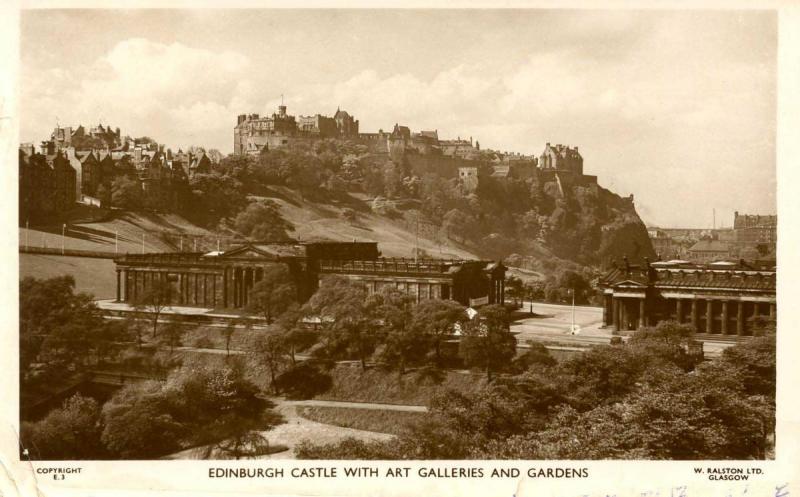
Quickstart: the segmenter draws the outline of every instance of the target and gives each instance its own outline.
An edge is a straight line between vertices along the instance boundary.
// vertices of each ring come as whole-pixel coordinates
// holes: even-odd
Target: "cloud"
[[[63,125],[91,124],[101,119],[133,135],[151,134],[167,144],[185,145],[190,136],[215,141],[214,146],[222,146],[219,130],[228,127],[235,108],[248,104],[248,92],[253,86],[247,79],[250,60],[240,53],[193,48],[179,43],[163,44],[134,37],[117,43],[106,54],[87,64],[68,69],[56,68],[42,72],[22,74],[26,82],[24,99],[33,104],[25,116],[26,127],[36,126],[38,136],[49,136],[49,125],[57,115]]]

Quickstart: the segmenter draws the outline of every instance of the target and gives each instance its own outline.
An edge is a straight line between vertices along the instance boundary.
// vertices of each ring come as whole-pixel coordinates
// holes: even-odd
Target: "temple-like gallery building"
[[[720,262],[702,265],[676,260],[635,265],[626,262],[611,270],[599,283],[604,295],[604,325],[620,331],[637,329],[644,326],[652,326],[662,321],[669,320],[691,324],[698,333],[745,336],[753,334],[754,322],[760,317],[776,318],[776,268],[757,268],[744,263]]]
[[[169,282],[169,300],[171,305],[211,308],[243,309],[250,303],[252,289],[262,278],[266,267],[273,264],[285,264],[297,288],[299,303],[308,300],[318,287],[320,279],[328,275],[336,275],[363,282],[369,292],[376,292],[390,286],[416,296],[417,301],[429,299],[450,299],[472,306],[504,302],[505,266],[494,261],[381,258],[376,242],[307,242],[263,243],[253,242],[222,252],[130,254],[116,258],[117,284],[117,300],[133,304],[158,282]]]

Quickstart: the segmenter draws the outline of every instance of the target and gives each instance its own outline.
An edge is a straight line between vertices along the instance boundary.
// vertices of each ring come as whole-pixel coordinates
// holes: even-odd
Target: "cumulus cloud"
[[[23,119],[30,126],[36,126],[40,137],[50,130],[44,129],[58,116],[63,125],[95,123],[99,118],[134,135],[150,134],[169,144],[186,145],[189,140],[210,140],[214,146],[222,146],[219,130],[227,129],[235,109],[249,104],[248,92],[253,86],[246,77],[251,61],[241,53],[193,48],[180,43],[162,44],[139,38],[120,41],[103,56],[85,65],[68,69],[56,68],[40,73],[24,73],[26,100],[33,104]]]

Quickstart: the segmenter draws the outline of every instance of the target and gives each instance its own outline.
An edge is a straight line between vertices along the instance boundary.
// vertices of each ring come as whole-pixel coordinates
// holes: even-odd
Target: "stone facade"
[[[285,105],[279,105],[277,113],[263,117],[258,114],[243,114],[238,116],[236,125],[234,129],[234,155],[257,154],[264,150],[270,150],[288,146],[298,141],[339,137],[358,137],[359,121],[355,119],[345,111],[338,109],[334,117],[329,117],[318,114],[311,116],[294,116],[287,114],[287,109]]]
[[[697,332],[713,335],[728,335],[745,336],[753,334],[754,322],[760,316],[772,318],[776,317],[776,268],[767,269],[732,263],[693,264],[682,261],[674,262],[659,262],[642,265],[632,265],[627,263],[613,269],[598,282],[604,297],[604,325],[620,331],[634,330],[668,320],[691,324]]]
[[[565,171],[573,173],[577,175],[583,175],[583,159],[577,147],[572,148],[559,144],[553,146],[548,142],[537,163],[541,169],[552,169],[558,171]]]
[[[169,282],[172,291],[170,301],[174,305],[214,308],[245,308],[250,301],[252,288],[261,279],[265,267],[272,264],[286,264],[296,285],[298,302],[306,301],[316,291],[320,279],[326,275],[339,275],[358,281],[363,281],[369,291],[377,291],[388,285],[416,295],[418,300],[437,298],[457,300],[465,305],[502,302],[504,294],[503,282],[505,269],[502,264],[485,261],[464,261],[387,259],[379,258],[377,244],[373,242],[338,242],[280,243],[254,242],[224,252],[196,253],[130,254],[116,259],[117,281],[117,300],[133,303],[157,281]]]

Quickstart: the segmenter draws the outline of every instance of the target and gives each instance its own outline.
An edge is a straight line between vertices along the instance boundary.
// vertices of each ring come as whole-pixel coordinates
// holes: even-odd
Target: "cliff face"
[[[526,199],[529,203],[523,215],[517,215],[517,245],[515,253],[504,255],[509,263],[546,272],[559,266],[587,266],[598,269],[607,267],[626,256],[632,261],[640,261],[645,258],[654,259],[655,255],[644,224],[638,216],[632,198],[623,198],[599,186],[593,177],[549,176],[527,181],[530,198]],[[513,187],[509,192],[509,198],[514,199]],[[496,257],[504,254],[488,254]]]

